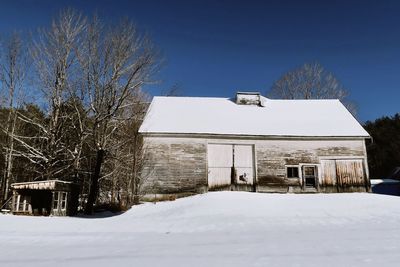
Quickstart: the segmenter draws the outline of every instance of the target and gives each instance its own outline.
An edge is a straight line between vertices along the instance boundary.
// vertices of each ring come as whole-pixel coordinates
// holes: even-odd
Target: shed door
[[[233,163],[233,149],[232,145],[228,144],[208,144],[208,185],[210,189],[225,186],[231,185],[231,175]]]
[[[253,156],[253,146],[251,145],[234,145],[234,166],[236,170],[236,183],[239,184],[247,184],[252,185],[254,180],[254,172],[253,167],[254,163]]]
[[[363,185],[364,183],[364,179],[363,162],[361,159],[357,160],[355,159],[351,159],[353,160],[336,160],[336,165],[337,181],[339,185]]]

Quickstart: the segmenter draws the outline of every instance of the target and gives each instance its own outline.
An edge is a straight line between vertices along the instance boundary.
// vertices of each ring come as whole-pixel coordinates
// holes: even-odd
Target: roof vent
[[[260,93],[258,92],[237,92],[236,95],[236,104],[245,105],[252,105],[261,106],[261,100]]]

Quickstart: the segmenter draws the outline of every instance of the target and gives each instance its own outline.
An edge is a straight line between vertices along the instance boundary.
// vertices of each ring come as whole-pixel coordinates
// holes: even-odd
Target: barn
[[[148,156],[144,169],[147,174],[143,188],[147,194],[178,194],[206,192],[212,190],[231,190],[284,193],[339,192],[364,192],[370,189],[365,141],[371,137],[339,100],[281,100],[269,99],[256,92],[238,92],[234,98],[184,97],[154,97],[140,129]]]

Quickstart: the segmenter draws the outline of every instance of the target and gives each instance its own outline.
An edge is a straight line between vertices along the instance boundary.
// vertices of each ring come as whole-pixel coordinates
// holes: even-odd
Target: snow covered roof
[[[140,133],[159,133],[202,134],[237,135],[268,136],[318,137],[369,137],[369,135],[339,100],[273,100],[261,96],[262,106],[248,105],[240,105],[228,98],[190,97],[154,97],[140,129]]]
[[[57,180],[46,180],[44,181],[24,182],[11,184],[11,188],[18,190],[24,189],[35,190],[55,190],[61,188],[67,188],[74,183],[65,181]]]

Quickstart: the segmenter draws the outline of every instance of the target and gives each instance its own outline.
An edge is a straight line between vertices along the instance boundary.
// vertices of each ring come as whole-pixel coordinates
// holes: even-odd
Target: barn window
[[[298,166],[287,166],[286,169],[287,178],[299,178],[299,171]]]
[[[304,175],[306,176],[310,176],[314,177],[315,175],[315,166],[305,166],[304,169]]]

